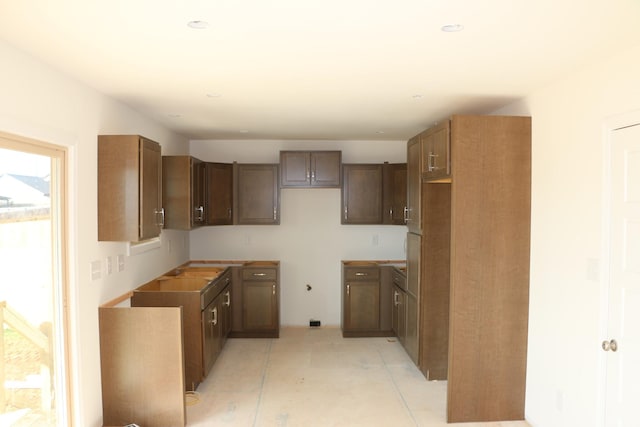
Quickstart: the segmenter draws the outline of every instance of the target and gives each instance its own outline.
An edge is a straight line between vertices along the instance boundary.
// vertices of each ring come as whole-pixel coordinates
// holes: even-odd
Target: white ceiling
[[[0,0],[0,38],[104,93],[118,99],[191,139],[344,139],[348,140],[407,139],[450,113],[486,113],[522,97],[546,83],[588,63],[640,43],[640,0],[172,0]],[[440,30],[444,24],[463,24],[463,32],[447,33]],[[194,20],[207,21],[208,29],[190,29],[186,23]]]

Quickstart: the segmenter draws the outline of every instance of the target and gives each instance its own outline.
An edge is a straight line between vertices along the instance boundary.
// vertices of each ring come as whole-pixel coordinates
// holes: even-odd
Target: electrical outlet
[[[111,256],[107,256],[105,260],[105,267],[106,275],[111,275],[113,272],[113,263],[112,258]]]
[[[321,325],[321,321],[319,320],[313,320],[313,319],[309,321],[309,326],[312,327],[320,327]]]
[[[97,280],[101,278],[101,268],[102,268],[100,260],[95,260],[90,263],[90,277],[92,281]]]
[[[120,272],[124,270],[125,268],[125,258],[123,254],[119,254],[117,257],[117,271]]]

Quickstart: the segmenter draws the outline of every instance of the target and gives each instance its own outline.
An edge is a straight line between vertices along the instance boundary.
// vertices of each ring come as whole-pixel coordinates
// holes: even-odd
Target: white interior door
[[[610,427],[630,427],[639,425],[637,405],[640,398],[640,124],[611,131],[611,145],[610,184],[609,193],[611,197],[610,206],[609,295],[608,336],[604,337],[602,342],[603,350],[607,351],[606,362],[606,381],[605,426]]]

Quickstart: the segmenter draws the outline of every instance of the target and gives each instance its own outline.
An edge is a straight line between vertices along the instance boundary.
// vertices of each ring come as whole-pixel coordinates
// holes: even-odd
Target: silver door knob
[[[605,339],[602,343],[602,349],[605,351],[609,351],[616,352],[618,348],[617,340],[613,339],[609,341]]]

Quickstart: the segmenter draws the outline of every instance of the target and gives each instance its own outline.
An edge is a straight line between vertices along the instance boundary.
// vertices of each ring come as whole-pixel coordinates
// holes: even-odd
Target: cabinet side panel
[[[184,381],[182,331],[182,308],[153,308],[99,308],[99,317],[103,411],[103,425],[124,425],[134,422],[142,426],[161,427],[186,426],[186,413],[184,395]]]
[[[529,279],[531,138],[530,119],[522,117],[472,116],[455,116],[452,120],[452,231],[450,341],[448,396],[448,422],[515,420],[524,418],[528,314]]]
[[[423,184],[423,237],[421,270],[420,323],[421,336],[420,367],[426,378],[430,380],[447,380],[448,353],[450,274],[451,189],[451,185],[443,182],[433,184]]]
[[[138,136],[123,136],[101,135],[98,139],[98,183],[98,241],[138,241],[138,226],[139,188],[138,183],[139,169],[138,154]]]

